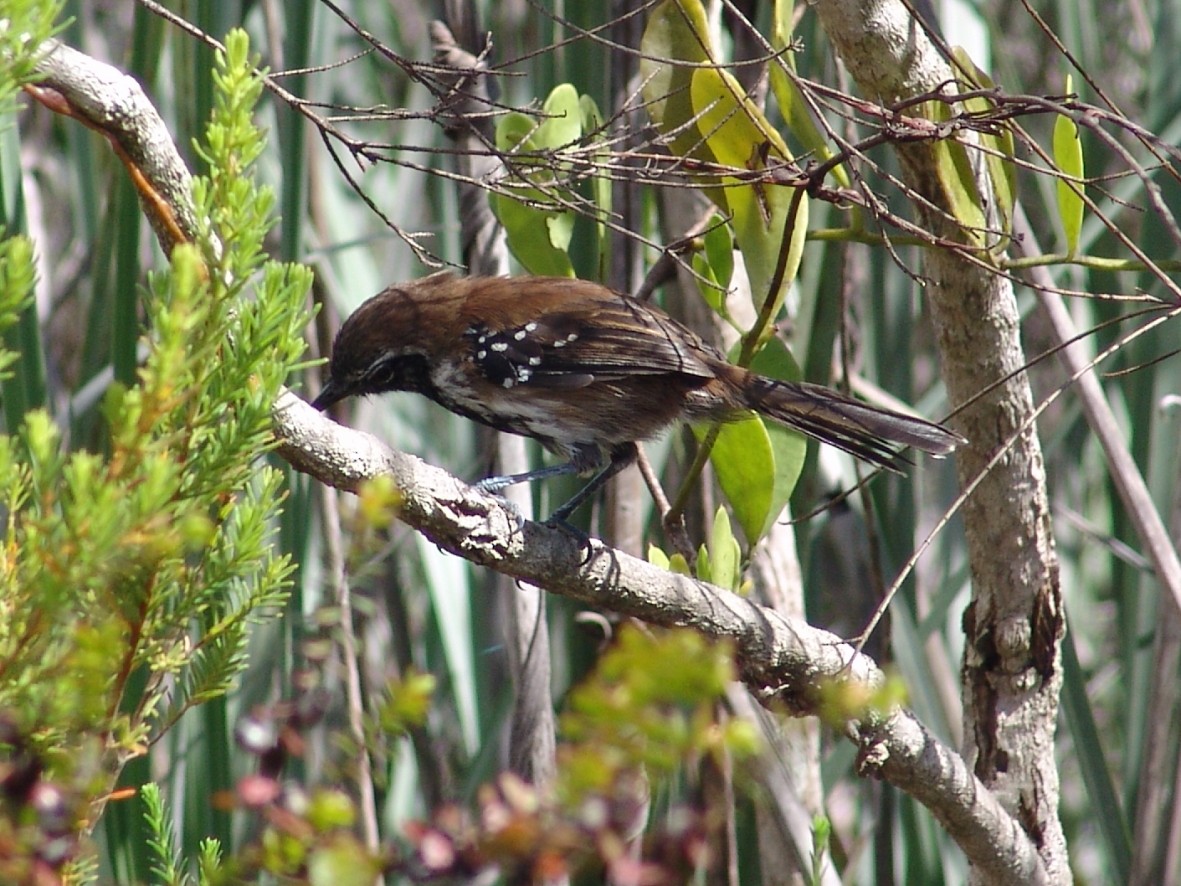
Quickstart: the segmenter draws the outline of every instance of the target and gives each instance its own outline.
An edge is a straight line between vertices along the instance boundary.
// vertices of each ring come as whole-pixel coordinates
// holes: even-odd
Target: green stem
[[[785,222],[776,267],[756,322],[743,338],[737,365],[745,367],[752,361],[770,330],[783,301],[782,293],[784,286],[792,236],[798,219],[799,209],[805,193],[803,188],[795,188]],[[666,524],[680,520],[692,489],[695,488],[720,432],[721,424],[716,422],[709,430],[699,445],[696,455],[664,519]]]

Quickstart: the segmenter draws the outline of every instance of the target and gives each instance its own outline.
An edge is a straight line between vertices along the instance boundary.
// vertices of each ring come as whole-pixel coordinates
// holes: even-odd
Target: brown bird
[[[391,286],[364,303],[343,323],[332,350],[327,381],[312,405],[320,411],[346,397],[409,390],[426,396],[453,412],[496,429],[534,438],[567,463],[519,475],[489,477],[478,485],[491,493],[513,484],[561,474],[598,472],[584,489],[555,511],[552,520],[564,520],[608,479],[637,458],[637,441],[654,437],[678,421],[733,421],[755,412],[883,468],[897,470],[900,459],[893,446],[909,446],[940,457],[964,440],[939,424],[865,404],[824,386],[772,380],[729,363],[720,352],[662,311],[594,283],[566,278],[463,278],[442,272],[418,281]]]

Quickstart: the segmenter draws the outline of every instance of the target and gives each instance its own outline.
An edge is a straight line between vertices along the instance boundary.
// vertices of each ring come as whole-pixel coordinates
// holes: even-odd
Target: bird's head
[[[429,380],[428,354],[432,307],[413,286],[392,286],[365,302],[343,324],[335,340],[324,385],[311,406],[322,411],[338,401],[351,397],[406,390],[424,392]]]

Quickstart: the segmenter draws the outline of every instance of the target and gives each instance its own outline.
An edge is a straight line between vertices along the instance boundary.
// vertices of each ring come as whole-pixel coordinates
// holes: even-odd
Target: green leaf
[[[701,544],[698,549],[696,565],[696,575],[698,579],[712,582],[712,577],[713,571],[710,559],[709,549],[705,544]]]
[[[679,553],[675,553],[670,556],[657,546],[650,544],[648,550],[648,562],[661,568],[677,574],[687,576],[692,574],[685,557]]]
[[[798,432],[776,423],[767,423],[767,431],[774,458],[775,468],[768,520],[760,534],[764,534],[770,527],[770,522],[776,519],[794,491],[805,461],[807,445],[806,438]],[[801,377],[801,372],[787,345],[777,338],[771,338],[751,362],[751,370],[769,378],[786,381],[798,381]]]
[[[742,251],[753,291],[780,303],[798,269],[807,229],[807,197],[802,196],[789,242],[785,270],[780,290],[774,294],[769,291],[784,243],[784,232],[793,196],[792,189],[767,182],[746,183],[735,176],[724,176],[723,183],[737,243]],[[739,171],[757,171],[789,160],[791,155],[781,137],[771,126],[757,106],[746,98],[736,80],[727,72],[712,68],[697,68],[691,76],[691,93],[697,128],[719,163]]]
[[[734,245],[730,232],[725,226],[720,216],[714,215],[704,236],[705,252],[715,280],[723,289],[728,289],[732,280],[734,265]]]
[[[610,151],[605,145],[605,139],[602,130],[604,120],[595,101],[589,95],[581,95],[579,99],[583,137],[591,139],[592,143],[603,148],[595,151],[596,165],[601,169],[606,169],[610,159]],[[601,244],[606,244],[608,237],[606,221],[611,211],[612,203],[612,183],[608,175],[598,174],[590,178],[591,196],[597,212],[596,226]]]
[[[555,781],[555,791],[569,808],[580,807],[589,790],[600,796],[623,770],[645,765],[655,788],[684,767],[684,760],[722,751],[742,756],[758,749],[748,734],[721,731],[713,711],[733,676],[732,651],[726,643],[708,639],[688,629],[644,631],[625,624],[590,676],[571,691],[560,723],[565,742],[562,766]]]
[[[498,194],[493,199],[493,207],[498,218],[504,227],[510,248],[517,259],[529,272],[536,275],[574,277],[574,268],[567,253],[555,245],[552,238],[556,236],[562,239],[562,231],[551,229],[549,224],[554,214],[529,206],[514,197]],[[545,237],[538,236],[539,226],[548,233]]]
[[[953,137],[934,140],[933,145],[937,177],[951,212],[961,226],[970,243],[980,246],[985,245],[984,233],[987,222],[970,157],[965,146]],[[930,119],[936,122],[945,122],[951,119],[951,110],[945,102],[929,102]]]
[[[998,132],[979,132],[979,138],[985,150],[985,161],[992,186],[1000,224],[1006,235],[992,246],[992,251],[998,253],[1007,248],[1011,232],[1016,191],[1015,143],[1012,130],[1006,125],[998,124]],[[970,76],[974,87],[982,89],[994,89],[995,84],[989,76],[977,67],[962,47],[953,47],[952,54],[964,73]],[[982,96],[965,99],[964,106],[966,111],[972,115],[989,116],[997,109],[995,103]]]
[[[641,42],[640,74],[646,109],[659,130],[669,138],[669,147],[674,155],[691,158],[706,165],[718,162],[706,141],[702,139],[693,124],[696,114],[689,92],[696,65],[714,61],[709,35],[709,28],[704,8],[698,0],[667,0],[654,9],[648,20]],[[707,185],[714,176],[699,176],[696,180],[706,186],[707,195],[725,212],[730,212],[723,189]]]
[[[688,90],[693,65],[713,61],[708,23],[703,5],[697,0],[667,0],[654,9],[650,16],[641,40],[641,77],[645,81],[644,94],[649,115],[662,129],[682,129],[694,118]],[[697,140],[691,134],[683,132],[674,137],[673,148],[676,153],[686,154]],[[676,141],[691,137],[692,143]],[[679,65],[674,62],[687,62],[691,65]]]
[[[642,41],[641,74],[649,112],[661,131],[668,136],[673,153],[709,164],[731,166],[737,171],[756,171],[791,159],[785,143],[731,75],[716,68],[700,66],[713,60],[705,11],[698,0],[668,0],[657,7],[649,19]],[[788,248],[784,285],[776,294],[768,291],[783,247],[785,222],[792,201],[789,189],[766,182],[748,183],[735,176],[722,176],[723,187],[712,186],[717,176],[699,177],[714,204],[731,216],[736,240],[746,256],[746,264],[754,292],[779,301],[797,270],[807,226],[806,197],[801,202]]]
[[[32,303],[36,278],[33,243],[24,236],[17,235],[0,240],[0,336],[4,335],[9,328],[17,324],[23,311],[27,310]],[[13,373],[5,371],[18,357],[18,353],[0,347],[0,383],[10,378]],[[18,417],[11,410],[7,419],[9,427],[18,425]],[[0,239],[5,232],[0,230]],[[10,405],[5,398],[5,406]]]
[[[325,845],[315,847],[308,857],[307,870],[307,882],[313,886],[368,886],[380,877],[381,865],[367,853],[365,847],[351,834],[338,834]]]
[[[812,116],[796,82],[784,68],[796,72],[795,54],[790,50],[794,9],[794,0],[776,0],[774,7],[774,21],[771,44],[778,56],[769,63],[770,82],[772,93],[789,130],[815,159],[822,163],[830,159],[834,154]],[[840,187],[850,187],[850,179],[843,165],[837,165],[830,172]]]
[[[696,125],[720,163],[739,169],[753,170],[764,167],[766,159],[782,162],[791,156],[780,135],[771,126],[757,106],[745,96],[739,83],[729,72],[715,68],[696,68],[691,76],[691,98],[697,121]]]
[[[413,727],[422,725],[426,720],[437,684],[435,675],[419,673],[411,667],[401,678],[392,678],[387,684],[385,696],[378,709],[378,721],[383,731],[388,735],[403,735]]]
[[[318,831],[327,831],[335,829],[351,827],[356,818],[357,812],[355,805],[346,793],[340,790],[324,787],[313,794],[306,815],[308,823]]]
[[[539,121],[520,113],[510,113],[500,119],[496,132],[497,148],[512,157],[515,169],[513,177],[501,183],[509,193],[496,193],[491,202],[493,210],[504,227],[508,244],[514,255],[529,272],[537,275],[574,276],[574,269],[568,254],[576,219],[575,212],[567,207],[574,199],[562,182],[562,166],[553,167],[554,159],[565,148],[578,142],[581,136],[585,110],[576,90],[569,84],[562,84],[551,91],[542,108],[546,116]]]
[[[710,539],[711,561],[711,574],[709,580],[720,587],[737,591],[741,578],[741,551],[739,545],[732,532],[729,516],[725,508],[719,507],[716,512]]]
[[[703,238],[703,250],[693,254],[693,267],[696,272],[714,285],[701,287],[703,297],[713,310],[724,318],[728,318],[728,311],[726,305],[726,296],[729,289],[734,267],[733,242],[730,230],[721,216],[715,214],[710,220]]]
[[[1062,175],[1057,178],[1056,187],[1059,215],[1063,226],[1068,254],[1074,256],[1077,252],[1084,212],[1083,191],[1084,161],[1078,125],[1067,115],[1057,115],[1053,135],[1054,161]],[[1073,90],[1072,76],[1066,75],[1065,93],[1070,94]]]
[[[710,455],[710,460],[722,489],[732,507],[737,521],[752,544],[761,536],[771,506],[775,467],[774,456],[766,426],[760,418],[752,416],[745,419],[728,423],[721,427]],[[694,429],[701,439],[705,432],[701,429]]]
[[[496,132],[496,143],[498,148],[502,150],[511,150],[523,152],[536,152],[539,148],[537,134],[540,127],[539,123],[527,115],[519,112],[511,112],[499,119]]]
[[[806,440],[803,435],[784,426],[752,417],[721,426],[710,459],[719,483],[749,543],[753,546],[766,532],[787,503],[800,475],[806,454]],[[799,371],[785,344],[773,337],[752,361],[751,370],[768,377],[788,381],[799,380]],[[707,434],[704,428],[693,428],[699,440]]]
[[[581,117],[582,135],[586,136],[594,134],[604,125],[604,119],[594,99],[588,95],[580,95],[578,101]]]
[[[183,873],[184,865],[176,850],[176,842],[172,821],[158,785],[153,782],[141,786],[140,794],[144,807],[144,817],[148,832],[147,847],[151,856],[151,869],[158,882],[172,886],[182,886],[188,881]]]
[[[543,106],[544,117],[534,139],[541,147],[557,150],[576,144],[581,139],[583,114],[578,93],[574,86],[568,83],[564,83],[555,87],[550,93]]]

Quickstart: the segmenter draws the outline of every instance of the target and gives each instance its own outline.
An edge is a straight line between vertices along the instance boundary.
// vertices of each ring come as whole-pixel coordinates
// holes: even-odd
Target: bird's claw
[[[569,522],[562,514],[556,513],[542,522],[546,527],[562,531],[573,536],[578,540],[580,548],[584,549],[585,554],[579,565],[586,565],[590,560],[593,549],[591,536],[585,531]]]
[[[510,478],[502,476],[491,476],[481,480],[474,484],[474,488],[484,493],[495,496],[503,501],[508,501],[497,494],[510,485],[511,485]]]

